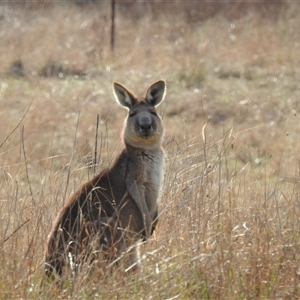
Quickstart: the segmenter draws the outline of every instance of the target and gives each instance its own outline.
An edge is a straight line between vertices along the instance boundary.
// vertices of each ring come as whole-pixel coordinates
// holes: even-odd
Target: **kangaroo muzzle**
[[[151,135],[154,131],[153,123],[152,120],[151,116],[147,113],[140,113],[142,114],[138,117],[137,124],[137,128],[136,126],[137,132],[140,136],[144,136],[147,137]]]

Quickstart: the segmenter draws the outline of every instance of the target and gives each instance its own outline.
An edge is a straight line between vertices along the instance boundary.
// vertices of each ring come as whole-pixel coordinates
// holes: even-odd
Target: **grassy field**
[[[300,5],[296,3],[254,4],[243,6],[236,4],[202,6],[196,3],[120,4],[116,6],[116,42],[114,54],[110,50],[110,3],[104,2],[98,5],[76,6],[68,3],[31,9],[17,6],[0,6],[0,287],[0,299],[298,299],[300,295],[300,136],[299,128],[300,108]],[[117,81],[141,95],[147,86],[158,79],[166,79],[168,91],[166,100],[159,108],[166,130],[164,145],[167,155],[164,186],[161,199],[159,225],[152,239],[141,247],[144,268],[139,274],[125,275],[119,270],[105,277],[83,272],[74,282],[67,282],[61,291],[56,291],[52,285],[41,285],[43,274],[43,251],[53,220],[63,204],[80,185],[110,163],[121,147],[120,134],[126,114],[113,100],[112,82]]]

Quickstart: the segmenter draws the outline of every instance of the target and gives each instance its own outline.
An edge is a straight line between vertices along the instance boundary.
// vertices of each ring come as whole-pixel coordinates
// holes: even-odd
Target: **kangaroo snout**
[[[142,136],[148,136],[152,134],[154,130],[153,125],[153,123],[151,117],[146,113],[141,113],[141,116],[139,116],[138,121],[138,133]]]

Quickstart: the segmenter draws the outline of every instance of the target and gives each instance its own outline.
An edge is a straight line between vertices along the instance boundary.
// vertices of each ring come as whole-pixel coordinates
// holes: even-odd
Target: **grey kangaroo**
[[[164,167],[164,152],[162,148],[163,124],[155,109],[164,99],[166,92],[166,82],[161,80],[154,83],[148,88],[144,97],[138,98],[121,84],[114,83],[114,94],[117,102],[128,110],[128,114],[126,118],[122,135],[124,147],[110,168],[104,170],[84,185],[72,196],[59,213],[48,237],[45,254],[45,272],[48,277],[60,276],[66,264],[78,266],[85,262],[101,257],[106,264],[112,263],[125,253],[129,252],[128,269],[135,269],[139,267],[139,259],[138,242],[149,238],[153,232],[157,223],[158,213],[158,200],[163,179]]]

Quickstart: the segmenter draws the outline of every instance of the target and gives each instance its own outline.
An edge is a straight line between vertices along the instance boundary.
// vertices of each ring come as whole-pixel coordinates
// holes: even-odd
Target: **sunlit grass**
[[[100,13],[94,9],[71,6],[57,7],[24,12],[20,7],[3,9],[3,32],[1,38],[0,131],[0,299],[112,299],[253,299],[298,298],[300,281],[299,230],[300,225],[299,188],[300,173],[299,156],[299,113],[300,109],[298,80],[300,72],[299,51],[299,7],[294,4],[288,5],[278,14],[260,19],[251,8],[248,12],[236,9],[199,20],[185,10],[178,10],[179,4],[169,13],[160,14],[150,9],[136,8],[135,14],[145,13],[146,18],[131,19],[126,8],[120,6],[117,15],[116,49],[112,57],[109,48],[109,34],[106,15],[110,7],[104,7]],[[142,246],[143,270],[139,273],[128,276],[120,269],[104,277],[99,270],[91,273],[87,265],[77,278],[67,277],[59,291],[54,284],[43,284],[43,251],[53,220],[67,198],[95,173],[111,163],[121,147],[120,135],[125,113],[113,100],[112,81],[119,81],[135,91],[142,92],[152,81],[166,78],[168,90],[166,100],[159,108],[166,130],[164,146],[167,154],[164,186],[161,199],[159,225],[152,239]],[[90,76],[79,78],[70,73],[65,76],[40,77],[40,72],[50,61],[61,63],[70,70],[79,70]],[[24,66],[24,77],[16,77],[9,73],[10,67],[19,58]],[[98,135],[97,160],[99,164],[94,168],[91,164],[95,157],[95,139]]]

